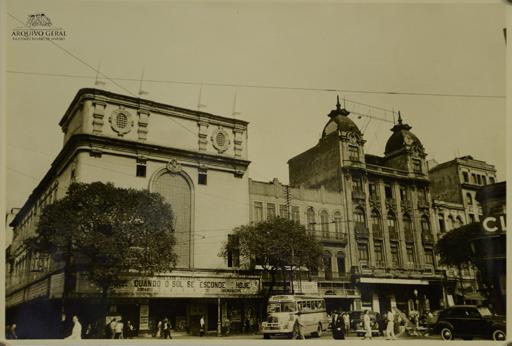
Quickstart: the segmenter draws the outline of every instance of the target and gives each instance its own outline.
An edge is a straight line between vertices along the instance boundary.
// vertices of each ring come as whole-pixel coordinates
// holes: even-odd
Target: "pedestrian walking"
[[[126,326],[126,332],[125,334],[127,338],[133,338],[134,334],[134,328],[130,320],[128,320]]]
[[[345,334],[348,335],[350,328],[350,317],[348,312],[346,312],[343,314],[343,318],[345,330]]]
[[[116,318],[113,318],[109,324],[109,338],[114,339],[115,337],[115,331],[117,323]]]
[[[205,324],[204,315],[201,315],[200,322],[199,320],[200,330],[200,335],[201,337],[205,335]]]
[[[18,339],[18,337],[16,331],[16,324],[11,324],[13,325],[8,325],[6,329],[5,336],[6,334],[6,339]]]
[[[298,311],[300,312],[297,312],[296,326],[297,330],[296,330],[297,332],[296,339],[305,339],[305,333],[304,328],[305,326],[303,321],[301,320],[304,319],[300,316],[302,316],[302,312]]]
[[[161,337],[165,339],[172,339],[171,334],[171,325],[170,320],[166,317],[165,317],[161,325],[162,328]]]
[[[363,326],[366,333],[365,334],[363,338],[363,340],[367,339],[367,337],[370,341],[372,338],[372,336],[371,319],[369,314],[369,310],[365,310],[363,317]]]
[[[82,339],[82,327],[77,316],[75,314],[72,319],[73,323],[73,326],[71,334],[67,337],[65,339],[75,340]]]
[[[344,326],[343,316],[336,311],[333,317],[332,322],[332,330],[333,338],[337,340],[345,339]]]
[[[394,324],[395,318],[394,314],[390,309],[387,314],[387,320],[386,335],[386,339],[388,340],[390,339],[395,340]]]
[[[229,317],[226,317],[224,324],[225,328],[225,335],[228,336],[230,335],[231,327],[231,323],[229,319]]]
[[[114,330],[114,339],[124,339],[123,334],[124,325],[121,318],[115,325]]]

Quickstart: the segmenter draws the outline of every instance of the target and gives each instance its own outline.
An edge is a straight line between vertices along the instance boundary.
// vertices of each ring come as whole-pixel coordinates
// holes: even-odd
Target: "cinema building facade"
[[[52,337],[56,335],[57,323],[60,319],[65,278],[62,264],[26,248],[23,241],[35,233],[38,218],[44,206],[64,196],[69,185],[73,182],[91,183],[95,181],[110,182],[119,187],[145,189],[162,194],[171,205],[176,216],[176,252],[178,256],[177,267],[174,272],[151,277],[127,277],[113,291],[109,316],[122,316],[133,323],[141,333],[149,332],[159,319],[169,317],[175,329],[187,329],[192,333],[198,332],[200,316],[204,314],[208,330],[217,331],[219,319],[229,313],[234,329],[247,319],[254,320],[261,286],[259,277],[232,270],[225,259],[217,255],[230,230],[249,221],[248,199],[247,122],[239,120],[181,108],[95,89],[80,89],[59,124],[64,134],[63,146],[50,168],[11,223],[14,230],[14,239],[7,251],[6,301],[7,323],[17,323],[20,335],[30,320],[30,331],[24,334],[29,337]],[[91,319],[91,307],[100,292],[80,273],[68,278],[71,287],[66,296],[67,312],[79,315],[85,328]],[[219,218],[219,211],[230,216]]]

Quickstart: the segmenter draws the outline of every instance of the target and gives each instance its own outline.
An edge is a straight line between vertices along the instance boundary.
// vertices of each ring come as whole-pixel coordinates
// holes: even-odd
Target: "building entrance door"
[[[208,309],[207,330],[217,330],[217,329],[218,315],[217,317],[218,309],[217,304],[208,304]]]

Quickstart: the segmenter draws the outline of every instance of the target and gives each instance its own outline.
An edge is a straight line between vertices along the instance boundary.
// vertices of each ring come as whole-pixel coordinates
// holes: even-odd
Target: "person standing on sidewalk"
[[[305,339],[304,327],[304,323],[302,320],[302,312],[300,311],[298,312],[297,313],[296,325],[297,327],[297,334],[296,339]]]
[[[345,312],[343,315],[344,326],[345,330],[345,335],[349,336],[348,335],[350,330],[350,316],[348,312]]]
[[[200,335],[201,337],[205,335],[205,324],[204,315],[201,315],[200,322],[199,320],[200,328]]]
[[[72,317],[73,324],[74,322],[71,334],[67,337],[65,339],[77,340],[82,339],[82,327],[79,321],[77,316],[76,315]]]
[[[390,309],[387,314],[387,321],[386,334],[386,338],[387,340],[391,339],[395,340],[396,339],[394,329],[394,322],[395,318],[394,314]]]
[[[364,338],[363,336],[363,340],[368,339],[372,340],[372,336],[371,319],[369,314],[369,310],[365,310],[363,318],[363,325],[364,329],[366,332]]]

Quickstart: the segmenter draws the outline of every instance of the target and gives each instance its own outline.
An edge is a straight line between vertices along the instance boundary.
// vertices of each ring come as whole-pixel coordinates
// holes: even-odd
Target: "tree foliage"
[[[231,253],[238,253],[241,262],[249,269],[254,269],[256,265],[260,265],[263,270],[271,274],[273,281],[268,293],[270,295],[273,286],[276,272],[281,272],[284,277],[291,266],[298,268],[303,267],[312,268],[316,268],[320,265],[323,251],[321,246],[315,238],[307,232],[304,226],[294,221],[282,218],[275,218],[254,224],[243,225],[234,229],[232,235],[222,248],[221,255],[227,258]]]
[[[469,264],[471,261],[471,256],[469,246],[469,240],[477,236],[479,231],[477,227],[474,227],[474,224],[469,224],[450,231],[438,240],[436,247],[437,252],[440,256],[440,260],[441,264],[459,266],[465,264]]]
[[[173,231],[173,214],[170,205],[158,194],[139,190],[118,188],[109,183],[94,182],[90,184],[75,183],[70,186],[65,197],[46,207],[42,212],[35,237],[29,240],[29,244],[38,250],[52,254],[56,258],[61,258],[68,264],[85,272],[89,279],[105,292],[119,280],[120,276],[131,271],[147,274],[171,270],[177,260],[172,248],[175,243]]]

